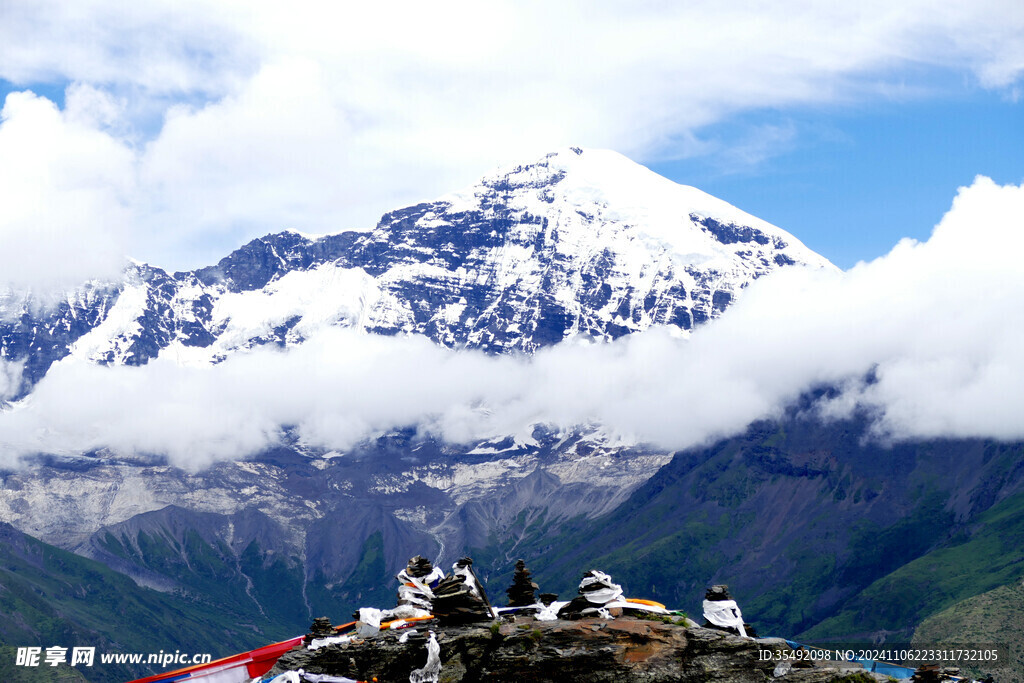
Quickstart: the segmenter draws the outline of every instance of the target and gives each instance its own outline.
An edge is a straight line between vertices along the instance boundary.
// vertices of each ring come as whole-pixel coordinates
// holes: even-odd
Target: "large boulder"
[[[722,683],[762,683],[773,678],[779,660],[768,653],[790,649],[783,639],[755,641],[704,628],[688,628],[677,624],[633,618],[542,621],[519,617],[515,622],[496,622],[490,626],[437,626],[433,627],[440,650],[441,668],[439,683],[554,681],[561,683],[691,683],[711,681]],[[371,638],[309,650],[297,649],[280,658],[274,672],[299,670],[363,680],[408,681],[411,672],[427,662],[427,632],[421,628],[414,635],[390,630]],[[788,670],[781,679],[787,683],[825,683],[859,673],[861,681],[875,680],[857,665],[845,664],[840,669],[832,665]]]

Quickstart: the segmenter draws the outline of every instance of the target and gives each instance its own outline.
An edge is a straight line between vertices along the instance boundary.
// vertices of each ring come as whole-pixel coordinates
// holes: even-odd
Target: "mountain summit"
[[[788,265],[788,260],[820,267],[830,267],[827,260],[810,250],[789,233],[693,187],[677,184],[616,152],[573,147],[548,154],[534,163],[496,170],[466,190],[442,197],[439,201],[448,204],[447,213],[485,211],[497,196],[508,210],[525,215],[543,216],[555,221],[562,242],[585,241],[587,233],[600,247],[617,246],[616,239],[641,241],[638,247],[649,247],[651,252],[665,252],[690,265],[727,270],[734,265],[736,256],[773,261],[777,265]],[[784,258],[775,259],[779,252],[784,252]]]
[[[370,232],[346,232],[313,238],[286,231],[253,240],[211,267],[173,274],[146,264],[131,264],[122,282],[88,283],[55,305],[39,306],[29,296],[10,293],[0,300],[0,358],[24,363],[23,386],[11,399],[28,392],[54,362],[68,355],[103,364],[143,364],[162,353],[183,362],[213,363],[236,351],[263,344],[298,345],[325,325],[355,326],[379,334],[422,334],[445,346],[478,348],[491,352],[529,352],[579,334],[605,341],[658,324],[689,330],[722,312],[747,283],[778,268],[798,264],[827,268],[834,267],[788,233],[692,187],[678,185],[612,151],[568,148],[530,163],[493,171],[472,186],[430,202],[391,211]]]

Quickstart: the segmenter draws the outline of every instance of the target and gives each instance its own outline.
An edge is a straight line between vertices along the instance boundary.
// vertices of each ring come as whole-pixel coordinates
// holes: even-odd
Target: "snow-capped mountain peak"
[[[819,267],[833,267],[826,259],[809,249],[791,234],[696,188],[676,183],[614,151],[571,147],[547,155],[534,163],[501,168],[485,175],[476,185],[438,199],[449,204],[449,212],[471,211],[481,208],[495,192],[506,194],[505,203],[510,208],[537,215],[577,211],[589,219],[587,225],[610,223],[627,230],[633,235],[651,244],[668,247],[675,253],[696,260],[730,259],[751,242],[771,244],[796,262]],[[735,226],[747,228],[747,239],[715,226]]]
[[[24,363],[24,392],[40,379],[52,363],[70,354],[98,363],[141,364],[163,353],[184,362],[213,362],[259,344],[298,345],[325,326],[354,326],[376,334],[423,334],[443,345],[485,349],[489,352],[532,351],[579,334],[605,341],[661,324],[688,330],[721,313],[749,282],[778,268],[798,264],[829,268],[834,267],[788,233],[692,187],[677,184],[612,151],[566,148],[529,163],[495,170],[470,187],[430,202],[388,212],[373,230],[312,237],[286,231],[251,241],[209,268],[174,275],[147,264],[132,263],[123,282],[88,286],[104,296],[72,297],[45,310],[18,296],[0,300],[0,359]]]

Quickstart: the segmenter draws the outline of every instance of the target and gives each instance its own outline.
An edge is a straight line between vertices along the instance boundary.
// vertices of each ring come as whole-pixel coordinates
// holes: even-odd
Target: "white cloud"
[[[181,107],[170,110],[160,136],[150,143],[142,158],[141,180],[151,197],[149,205],[155,233],[169,234],[171,241],[160,246],[156,253],[166,253],[183,234],[197,236],[256,225],[259,232],[289,228],[311,231],[346,228],[346,209],[367,200],[363,193],[373,192],[378,202],[390,192],[386,175],[346,183],[346,176],[368,171],[367,164],[354,164],[350,158],[359,144],[348,116],[328,87],[329,78],[315,62],[303,60],[265,66],[238,93],[199,109]],[[366,215],[356,228],[371,228],[378,216]]]
[[[0,76],[16,83],[76,81],[99,85],[126,86],[157,94],[206,93],[221,94],[236,79],[242,76],[257,58],[245,36],[247,18],[244,3],[200,0],[153,0],[128,6],[116,0],[81,0],[71,3],[54,0],[12,0],[3,4],[0,38],[5,47]]]
[[[24,366],[23,361],[17,361],[13,362],[0,359],[0,407],[6,401],[17,395],[22,387],[22,381]]]
[[[999,186],[981,177],[970,188],[963,188],[928,242],[901,241],[888,255],[845,272],[785,269],[758,281],[719,319],[681,340],[660,329],[634,335],[608,345],[564,343],[525,359],[446,350],[422,338],[383,337],[335,328],[287,352],[266,348],[233,357],[216,366],[197,368],[160,360],[143,367],[100,367],[67,360],[54,367],[25,402],[0,415],[0,454],[8,459],[33,451],[72,452],[103,446],[122,452],[166,453],[175,463],[193,467],[258,451],[280,438],[280,425],[294,426],[307,444],[342,449],[375,432],[417,423],[448,439],[458,441],[516,431],[534,420],[568,425],[597,421],[618,432],[676,449],[741,430],[752,420],[772,416],[809,388],[826,383],[846,387],[843,396],[823,406],[825,415],[843,415],[859,404],[879,414],[878,433],[894,437],[973,436],[1024,439],[1024,306],[1024,279],[1019,262],[1024,250],[1024,186]],[[861,379],[873,369],[878,381],[866,385]]]
[[[208,1],[124,3],[113,0],[5,3],[0,40],[5,47],[0,76],[19,84],[72,82],[63,123],[106,136],[133,155],[135,175],[105,173],[107,154],[95,147],[93,187],[117,196],[127,186],[134,235],[120,237],[119,250],[173,268],[204,266],[225,244],[289,226],[315,233],[369,227],[383,211],[451,191],[496,165],[571,144],[619,150],[641,161],[725,149],[694,142],[694,131],[738,111],[886,97],[891,91],[923,93],[932,81],[920,67],[972,73],[982,85],[1014,93],[1024,69],[1024,12],[1016,0],[825,3],[699,2],[677,3],[306,3]],[[7,166],[29,163],[37,150],[24,147],[3,158]],[[735,158],[762,158],[771,149],[733,149]],[[85,101],[92,113],[84,118],[70,113]]]
[[[122,142],[90,125],[109,115],[110,102],[102,97],[87,98],[71,93],[68,110],[61,111],[50,101],[26,92],[8,94],[0,118],[0,286],[10,282],[41,288],[73,286],[93,277],[116,276],[123,266],[128,228],[133,219],[134,155]]]
[[[848,275],[852,286],[865,293],[888,316],[874,321],[886,331],[874,340],[878,382],[851,388],[844,402],[846,406],[855,401],[877,408],[881,413],[878,431],[896,436],[986,436],[1005,439],[1024,439],[1024,349],[1019,342],[1024,334],[1024,276],[1019,257],[1024,249],[1024,187],[996,185],[986,178],[978,178],[972,187],[961,190],[952,208],[926,243],[902,242],[888,257],[858,267]],[[892,283],[893,290],[886,294],[878,283]]]

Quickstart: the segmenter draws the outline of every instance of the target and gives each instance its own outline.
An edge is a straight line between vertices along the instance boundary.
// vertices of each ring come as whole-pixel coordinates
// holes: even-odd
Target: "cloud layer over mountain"
[[[570,144],[615,149],[645,161],[713,152],[726,158],[771,152],[725,149],[700,137],[701,127],[742,111],[923,96],[941,79],[969,73],[976,83],[1014,95],[1024,66],[1024,14],[1013,0],[971,2],[760,3],[504,3],[386,4],[243,2],[146,2],[125,11],[122,1],[7,3],[0,27],[0,78],[41,92],[66,91],[63,110],[34,95],[14,92],[4,106],[0,128],[0,202],[20,209],[0,216],[0,239],[19,248],[0,251],[0,278],[38,286],[73,285],[88,266],[113,274],[124,254],[181,268],[201,265],[246,238],[287,227],[316,232],[369,227],[381,213],[466,184],[487,167]],[[787,134],[764,129],[758,143]]]
[[[563,343],[526,358],[447,350],[421,338],[381,337],[334,328],[289,351],[265,348],[231,357],[212,367],[182,367],[165,360],[138,367],[105,367],[66,361],[56,364],[28,398],[0,416],[0,455],[5,463],[31,452],[76,452],[105,446],[122,453],[161,453],[183,466],[200,467],[216,459],[248,455],[279,441],[282,426],[294,427],[306,444],[342,450],[379,431],[413,424],[453,442],[516,432],[533,421],[570,425],[596,420],[616,432],[670,448],[680,448],[743,429],[751,420],[774,415],[807,388],[825,383],[844,387],[842,396],[819,406],[825,416],[845,415],[859,404],[874,410],[880,437],[982,436],[1003,439],[1024,439],[1024,351],[1019,341],[1024,335],[1024,282],[1019,263],[1024,250],[1024,186],[1002,186],[983,178],[961,191],[928,242],[901,241],[888,255],[843,273],[789,268],[757,281],[721,317],[682,340],[661,329],[632,335],[610,344]]]

